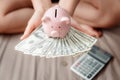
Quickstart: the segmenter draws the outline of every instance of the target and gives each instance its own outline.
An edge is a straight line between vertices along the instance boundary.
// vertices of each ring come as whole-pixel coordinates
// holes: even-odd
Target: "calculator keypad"
[[[82,75],[89,79],[93,77],[98,71],[99,70],[104,66],[104,64],[98,61],[92,57],[88,55],[87,55],[80,60],[78,60],[78,62],[74,65],[73,69],[79,72],[80,74],[81,75]]]
[[[71,70],[86,80],[90,80],[94,78],[93,77],[107,64],[105,63],[108,63],[112,57],[112,55],[107,52],[96,46],[93,46],[91,50],[87,53],[82,55],[71,67]]]

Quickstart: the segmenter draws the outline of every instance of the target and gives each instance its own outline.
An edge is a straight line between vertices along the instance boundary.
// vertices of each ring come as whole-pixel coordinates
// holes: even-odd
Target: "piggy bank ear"
[[[62,17],[61,20],[61,22],[68,24],[70,24],[70,19],[67,17]]]
[[[47,16],[44,17],[40,20],[44,23],[46,23],[50,21],[51,19]]]

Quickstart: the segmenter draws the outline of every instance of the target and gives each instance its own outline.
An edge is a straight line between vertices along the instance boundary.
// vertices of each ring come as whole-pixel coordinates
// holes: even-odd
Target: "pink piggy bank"
[[[70,29],[70,23],[71,25],[70,20],[70,15],[62,8],[58,5],[55,6],[47,10],[44,15],[42,19],[42,23],[44,32],[49,36],[47,37],[60,38],[64,38],[66,36]]]

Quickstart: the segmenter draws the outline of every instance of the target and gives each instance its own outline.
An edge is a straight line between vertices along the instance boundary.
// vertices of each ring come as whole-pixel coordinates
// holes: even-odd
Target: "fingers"
[[[80,30],[87,34],[92,36],[98,38],[102,36],[102,31],[101,30],[97,30],[90,26],[84,24],[80,24],[80,28],[81,26]]]
[[[35,28],[35,26],[33,25],[29,25],[29,23],[25,30],[24,34],[22,35],[20,39],[22,40],[28,37],[30,34]]]
[[[39,12],[35,12],[29,22],[26,28],[24,33],[20,39],[22,40],[26,38],[30,35],[33,30],[41,24],[41,19],[43,15],[43,13]]]
[[[97,30],[90,26],[83,24],[79,24],[73,19],[71,19],[71,25],[78,30],[83,32],[87,34],[92,36],[97,37],[97,38],[102,36],[102,31],[101,30]]]

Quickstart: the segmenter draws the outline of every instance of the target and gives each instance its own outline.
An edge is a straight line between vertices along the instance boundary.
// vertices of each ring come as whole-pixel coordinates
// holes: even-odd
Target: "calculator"
[[[99,73],[101,69],[111,60],[112,56],[112,55],[96,46],[93,46],[91,50],[87,53],[82,55],[71,67],[71,70],[80,76],[85,80],[92,80],[95,76],[96,74],[97,76],[98,71]]]

